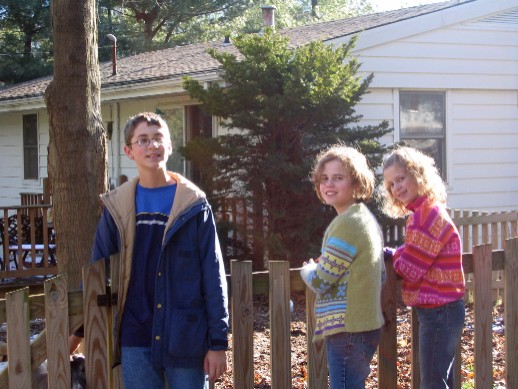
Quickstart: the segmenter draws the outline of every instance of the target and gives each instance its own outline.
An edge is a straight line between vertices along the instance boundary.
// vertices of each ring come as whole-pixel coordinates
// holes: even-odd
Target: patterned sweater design
[[[403,301],[407,306],[430,307],[437,307],[463,298],[465,290],[465,282],[462,264],[461,243],[458,231],[443,206],[439,204],[433,204],[423,195],[407,206],[413,212],[407,220],[405,241],[404,245],[398,248],[394,254],[393,261],[395,271],[403,278],[402,287],[402,295]]]

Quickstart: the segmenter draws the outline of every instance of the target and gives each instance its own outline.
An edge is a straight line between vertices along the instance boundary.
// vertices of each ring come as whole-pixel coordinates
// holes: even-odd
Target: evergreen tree
[[[52,45],[50,23],[50,0],[29,0],[25,1],[11,0],[0,0],[0,83],[11,84],[25,81],[51,74],[53,61],[52,54]]]
[[[240,56],[211,50],[210,55],[221,63],[224,86],[214,83],[205,89],[197,80],[186,78],[184,87],[192,97],[201,101],[204,110],[221,118],[223,123],[234,130],[228,134],[217,138],[217,146],[207,147],[205,153],[212,153],[214,183],[209,191],[224,196],[243,196],[252,200],[255,225],[254,250],[255,268],[261,268],[263,257],[267,260],[289,260],[292,266],[298,266],[311,255],[317,256],[323,230],[333,213],[323,211],[324,207],[319,204],[308,176],[315,156],[321,149],[338,142],[359,147],[368,157],[373,167],[379,165],[384,149],[377,140],[389,131],[387,121],[375,126],[357,126],[360,116],[354,110],[373,78],[373,74],[363,78],[358,74],[360,63],[349,54],[357,39],[336,47],[317,41],[292,50],[287,39],[267,29],[263,35],[242,35],[233,39]],[[206,167],[207,158],[199,144],[202,140],[196,140],[185,148],[186,158],[193,160],[203,160]]]

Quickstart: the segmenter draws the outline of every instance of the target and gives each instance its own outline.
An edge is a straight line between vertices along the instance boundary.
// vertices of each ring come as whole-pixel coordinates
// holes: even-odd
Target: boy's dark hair
[[[133,135],[135,129],[140,123],[145,122],[150,125],[157,125],[161,128],[165,128],[169,133],[168,125],[161,116],[155,113],[151,112],[141,112],[129,118],[125,126],[124,131],[125,142],[126,146],[130,146]]]

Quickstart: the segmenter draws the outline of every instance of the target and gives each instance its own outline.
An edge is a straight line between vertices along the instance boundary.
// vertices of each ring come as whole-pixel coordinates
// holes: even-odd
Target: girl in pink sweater
[[[402,277],[402,295],[404,304],[415,307],[419,323],[420,389],[453,388],[453,374],[452,369],[455,352],[464,325],[465,311],[463,299],[465,287],[460,238],[457,230],[446,210],[446,191],[445,186],[437,170],[433,159],[410,147],[399,147],[386,158],[383,167],[384,184],[381,189],[383,195],[383,209],[386,214],[395,218],[409,215],[406,226],[405,243],[393,253],[393,263],[396,273]]]

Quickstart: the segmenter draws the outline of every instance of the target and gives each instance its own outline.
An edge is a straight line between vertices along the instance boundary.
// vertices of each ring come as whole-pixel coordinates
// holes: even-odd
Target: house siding
[[[485,90],[460,90],[446,90],[447,138],[446,137],[448,189],[448,205],[453,208],[472,209],[483,211],[501,211],[518,209],[518,95],[517,91]],[[357,107],[357,113],[364,115],[361,125],[374,125],[385,119],[394,130],[391,134],[386,135],[381,141],[386,145],[399,141],[398,116],[398,89],[372,88]]]
[[[517,99],[518,95],[516,91],[497,91],[459,90],[452,94],[451,102],[453,135],[451,141],[453,150],[450,157],[452,161],[452,179],[450,201],[456,207],[477,208],[481,210],[505,210],[518,209],[518,140],[518,116]]]
[[[32,180],[24,180],[23,147],[23,114],[38,114],[38,166],[40,177],[46,176],[47,164],[48,126],[48,117],[44,111],[38,110],[25,111],[27,112],[3,113],[0,128],[0,165],[2,168],[2,189],[0,192],[0,205],[20,205],[20,192],[41,192],[42,188],[42,179]]]
[[[395,28],[391,26],[381,27],[375,31],[366,31],[360,34],[359,47],[363,36],[365,40],[370,42],[371,46],[361,48],[352,52],[362,63],[361,71],[368,73],[374,73],[375,77],[371,87],[426,88],[457,88],[499,90],[516,90],[518,86],[518,16],[515,23],[503,22],[485,22],[478,21],[457,25],[449,26],[385,43],[373,41],[372,34],[383,36],[383,29]],[[338,39],[330,43],[343,43],[347,39]],[[402,22],[401,29],[405,28]]]
[[[365,75],[374,73],[375,77],[366,95],[356,107],[356,112],[363,116],[360,125],[376,125],[387,119],[394,132],[383,137],[382,143],[389,144],[399,140],[399,91],[404,90],[431,90],[444,91],[446,95],[446,162],[449,207],[487,211],[518,210],[518,103],[518,5],[515,0],[477,0],[458,7],[453,7],[365,30],[361,33],[353,54],[363,63],[359,71]],[[131,177],[138,173],[123,151],[124,142],[123,127],[128,117],[142,111],[192,103],[181,89],[180,80],[170,80],[131,85],[108,86],[102,90],[102,115],[104,123],[114,121],[114,136],[108,145],[109,173],[113,185],[121,173]],[[19,204],[19,191],[41,191],[41,180],[23,181],[23,155],[21,143],[22,114],[38,112],[41,178],[46,176],[48,131],[48,118],[41,99],[28,99],[24,102],[12,102],[15,113],[2,113],[0,128],[0,163],[2,167],[2,190],[0,196],[0,204]],[[215,81],[217,76],[212,70],[197,76],[204,81]],[[236,131],[217,124],[214,128],[214,136]],[[350,35],[326,41],[336,45],[348,41]],[[187,60],[181,55],[178,64]],[[187,49],[200,49],[197,45]]]
[[[375,76],[367,95],[357,107],[357,112],[365,116],[360,124],[375,124],[387,119],[395,131],[381,140],[387,145],[399,140],[399,103],[398,98],[400,90],[437,90],[446,92],[446,150],[448,185],[448,206],[455,208],[466,208],[484,211],[518,210],[518,113],[518,18],[513,19],[515,14],[510,12],[511,18],[496,15],[476,21],[444,27],[378,45],[372,36],[364,37],[372,46],[364,46],[353,53],[362,61],[361,71],[367,74],[373,72]],[[383,27],[378,30],[376,34],[382,34]],[[366,31],[367,36],[375,33]]]

